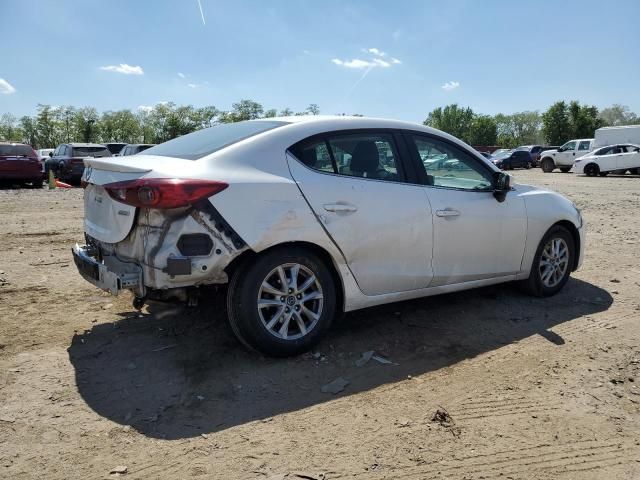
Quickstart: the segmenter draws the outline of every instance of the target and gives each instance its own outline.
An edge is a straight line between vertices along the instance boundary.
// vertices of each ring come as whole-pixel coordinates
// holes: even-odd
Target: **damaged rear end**
[[[87,160],[82,180],[85,187],[85,244],[73,247],[74,260],[81,275],[92,284],[117,296],[122,290],[131,290],[140,306],[145,299],[188,301],[201,285],[227,283],[225,269],[231,261],[248,247],[210,202],[210,198],[225,190],[229,186],[225,182],[195,178],[197,174],[189,175],[195,162],[180,159],[148,155],[142,158],[96,159]],[[180,171],[184,176],[177,177],[166,175],[163,171]]]

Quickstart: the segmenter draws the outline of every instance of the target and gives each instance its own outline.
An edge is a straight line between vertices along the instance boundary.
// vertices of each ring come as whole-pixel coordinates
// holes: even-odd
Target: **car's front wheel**
[[[336,308],[336,286],[330,271],[322,260],[314,253],[298,247],[272,250],[245,264],[235,272],[230,282],[227,300],[229,318],[232,329],[241,342],[249,347],[268,355],[282,357],[300,354],[312,348],[321,338],[332,322]]]
[[[541,241],[534,257],[529,278],[520,284],[526,292],[536,296],[543,297],[554,295],[562,289],[568,280],[575,260],[575,242],[570,232],[564,227],[560,225],[554,225],[545,235]]]

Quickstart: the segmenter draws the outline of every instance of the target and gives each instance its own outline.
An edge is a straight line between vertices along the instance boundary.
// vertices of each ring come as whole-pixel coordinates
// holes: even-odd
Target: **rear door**
[[[640,167],[640,152],[636,151],[637,147],[630,145],[620,145],[621,153],[618,159],[618,169],[632,169]]]
[[[498,202],[493,195],[493,170],[481,160],[458,146],[436,136],[407,131],[405,138],[418,168],[422,168],[424,188],[433,210],[433,279],[431,287],[513,275],[520,271],[525,246],[527,222],[524,200],[514,192],[507,194],[504,202]],[[431,168],[420,160],[424,155],[440,152],[458,165],[457,169]]]
[[[403,166],[398,138],[391,131],[359,130],[330,134],[309,139],[293,147],[287,155],[290,170],[302,193],[325,230],[342,253],[362,292],[367,295],[373,295],[414,290],[428,286],[431,280],[432,228],[431,209],[423,187],[409,182],[410,174]]]

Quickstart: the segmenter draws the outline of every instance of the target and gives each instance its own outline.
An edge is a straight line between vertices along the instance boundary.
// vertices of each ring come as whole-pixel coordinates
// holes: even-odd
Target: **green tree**
[[[542,130],[545,140],[551,145],[561,145],[567,141],[572,135],[572,131],[567,104],[563,101],[558,101],[551,106],[546,112],[542,114],[542,121],[543,123]]]
[[[54,148],[61,143],[62,143],[63,139],[58,131],[55,112],[53,110],[49,105],[38,104],[37,109],[37,113],[35,121],[37,132],[36,136],[38,146],[41,148]]]
[[[315,115],[319,115],[320,113],[320,109],[318,105],[316,104],[309,104],[309,105],[305,111],[306,114]]]
[[[34,118],[28,116],[24,116],[20,118],[20,125],[22,132],[23,141],[28,144],[35,148],[39,148],[36,123]]]
[[[8,141],[19,142],[22,140],[23,133],[20,127],[17,117],[9,113],[4,113],[0,118],[0,140],[4,140]]]
[[[469,143],[472,145],[495,145],[497,140],[497,126],[495,121],[491,116],[485,115],[475,115],[472,121],[469,134]]]
[[[443,108],[439,107],[430,112],[427,118],[423,123],[428,126],[439,129],[465,141],[469,144],[472,124],[474,119],[474,114],[471,108],[468,107],[464,108],[460,107],[456,104],[452,104]]]

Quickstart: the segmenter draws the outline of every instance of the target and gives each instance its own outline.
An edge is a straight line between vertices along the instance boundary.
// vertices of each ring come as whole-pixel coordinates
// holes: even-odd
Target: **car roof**
[[[106,148],[106,145],[102,144],[92,143],[83,143],[73,142],[71,143],[67,143],[67,145],[69,145],[73,147],[101,147]]]

